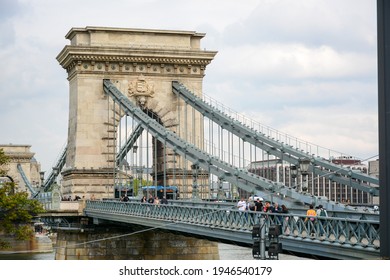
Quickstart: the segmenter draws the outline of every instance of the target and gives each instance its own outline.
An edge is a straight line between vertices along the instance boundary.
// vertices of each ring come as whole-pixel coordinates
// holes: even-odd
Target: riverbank
[[[10,236],[2,236],[3,240],[9,243],[10,247],[8,248],[0,249],[0,255],[23,254],[51,253],[54,251],[53,246],[53,242],[52,238],[45,234],[38,233],[29,240],[17,240]]]

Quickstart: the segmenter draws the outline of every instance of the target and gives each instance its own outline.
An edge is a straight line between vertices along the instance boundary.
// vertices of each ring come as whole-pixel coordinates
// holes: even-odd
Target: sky
[[[0,144],[29,144],[43,170],[51,170],[66,143],[68,130],[69,90],[66,71],[58,64],[56,57],[69,42],[64,36],[73,27],[95,26],[195,31],[206,35],[201,42],[201,48],[219,52],[206,70],[203,86],[204,93],[228,107],[263,124],[308,142],[363,159],[369,159],[378,155],[378,110],[376,0],[370,0],[208,0],[110,0],[0,0]]]

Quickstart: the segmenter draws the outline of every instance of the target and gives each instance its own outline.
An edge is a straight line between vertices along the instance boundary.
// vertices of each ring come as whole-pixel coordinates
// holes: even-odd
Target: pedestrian
[[[318,207],[317,212],[316,210],[317,217],[328,217],[327,211],[322,207],[324,206],[320,204]],[[319,219],[319,223],[318,223],[320,235],[322,236],[324,233],[324,225],[325,225],[327,221],[324,219]]]
[[[281,211],[281,209],[278,203],[276,201],[271,207],[270,205],[269,212],[274,213],[280,213]]]
[[[285,214],[289,213],[289,211],[287,207],[285,207],[287,206],[283,204],[282,206],[281,204],[281,212]]]
[[[154,202],[152,202],[156,205],[159,205],[160,203],[160,201],[158,197],[157,196],[154,198]]]
[[[268,212],[277,214],[278,215],[274,215],[273,217],[275,221],[276,224],[278,220],[281,225],[283,222],[283,217],[279,215],[279,212],[280,214],[282,210],[281,208],[277,202],[274,202],[272,206],[271,205]]]
[[[126,194],[123,198],[124,203],[125,202],[128,202],[129,200],[129,198]]]
[[[263,209],[263,212],[268,212],[271,206],[270,201],[266,201]]]
[[[255,204],[251,197],[249,199],[248,197],[247,204],[247,210],[254,211],[255,209]]]
[[[245,197],[241,197],[240,201],[238,201],[237,206],[237,207],[239,211],[244,211],[246,210],[247,204],[244,198]]]
[[[287,215],[289,212],[288,207],[287,209],[286,205],[282,204],[281,207],[281,212],[283,215],[282,226],[283,224],[283,232],[287,234],[290,232],[288,226],[289,216]]]
[[[306,223],[309,220],[313,222],[315,221],[315,216],[316,218],[317,214],[316,210],[314,210],[314,206],[311,204],[309,207],[309,208],[306,213],[307,218],[306,216],[305,221]]]
[[[149,196],[148,203],[153,204],[154,203],[154,199],[152,195],[150,194]]]
[[[245,213],[246,209],[247,211],[248,205],[245,199],[243,198],[245,197],[241,197],[240,201],[239,202],[238,200],[237,207],[240,213],[240,216],[241,218],[243,214],[244,216],[244,218],[247,219],[247,213]]]
[[[253,211],[256,211],[261,212],[263,209],[263,205],[260,199],[261,198],[257,198],[256,202],[255,203],[255,210]]]
[[[323,205],[319,205],[317,210],[316,212],[317,216],[322,217],[328,217],[327,211],[323,208]]]
[[[168,201],[164,195],[163,198],[162,198],[160,203],[163,204],[168,204]]]
[[[305,223],[309,222],[307,226],[308,228],[308,233],[309,231],[311,236],[312,235],[314,234],[314,225],[316,218],[317,214],[315,209],[314,211],[314,207],[311,203],[309,207],[309,208],[306,213]]]
[[[141,203],[145,203],[147,201],[146,196],[143,196],[141,199]]]

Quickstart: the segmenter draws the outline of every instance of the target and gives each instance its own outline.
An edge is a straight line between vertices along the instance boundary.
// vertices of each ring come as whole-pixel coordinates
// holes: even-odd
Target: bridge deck
[[[314,221],[307,220],[305,215],[292,213],[288,214],[280,214],[256,212],[251,211],[243,212],[228,206],[215,204],[207,207],[194,203],[190,205],[153,205],[145,203],[109,201],[87,201],[85,215],[92,218],[127,224],[137,224],[152,228],[162,228],[173,231],[196,235],[201,237],[228,243],[234,242],[249,245],[253,245],[252,234],[253,226],[259,222],[261,216],[265,217],[267,228],[271,225],[282,224],[283,232],[280,238],[284,250],[338,259],[379,259],[379,221],[331,217],[327,218],[319,217]]]

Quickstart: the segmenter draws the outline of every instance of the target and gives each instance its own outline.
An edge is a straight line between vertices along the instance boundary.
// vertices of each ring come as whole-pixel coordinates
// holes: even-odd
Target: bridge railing
[[[132,202],[102,201],[87,201],[85,209],[87,216],[93,212],[106,213],[113,215],[125,215],[131,217],[140,217],[151,219],[163,220],[169,223],[175,223],[190,224],[208,228],[213,227],[231,231],[232,233],[237,231],[251,233],[254,225],[260,222],[260,217],[265,217],[267,228],[271,225],[282,224],[282,238],[290,238],[313,241],[317,241],[332,245],[352,247],[362,249],[368,249],[379,252],[380,243],[379,230],[380,232],[379,221],[375,220],[350,219],[346,218],[328,217],[318,217],[311,221],[306,215],[293,213],[286,214],[257,212],[249,211],[240,211],[231,206],[221,207],[204,207],[194,205],[190,207],[181,205],[156,205],[145,203]]]

